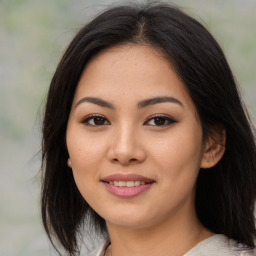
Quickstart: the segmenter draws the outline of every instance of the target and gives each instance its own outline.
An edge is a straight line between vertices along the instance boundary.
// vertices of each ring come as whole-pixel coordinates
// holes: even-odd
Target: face
[[[168,220],[177,215],[181,216],[190,214],[194,209],[194,199],[195,183],[202,161],[204,146],[201,126],[193,103],[184,85],[175,72],[172,67],[159,50],[147,46],[137,45],[122,45],[105,50],[93,58],[87,65],[82,74],[75,93],[69,118],[66,136],[68,150],[72,164],[73,175],[78,188],[84,198],[95,211],[105,219],[108,224],[129,227],[144,227],[154,225]]]

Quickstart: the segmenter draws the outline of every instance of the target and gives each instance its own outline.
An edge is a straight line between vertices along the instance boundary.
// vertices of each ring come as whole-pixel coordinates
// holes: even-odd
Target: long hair
[[[54,237],[70,255],[74,255],[79,250],[77,236],[86,220],[100,232],[106,231],[105,221],[95,212],[91,208],[78,191],[72,173],[67,165],[68,155],[65,138],[68,119],[75,90],[82,72],[90,59],[96,54],[105,49],[122,43],[143,44],[161,49],[185,85],[196,107],[202,126],[204,138],[208,137],[211,130],[220,125],[226,129],[226,147],[224,156],[216,166],[206,170],[200,170],[197,182],[196,200],[195,205],[198,218],[205,227],[215,233],[220,233],[245,244],[251,248],[255,247],[253,240],[256,235],[254,213],[254,204],[256,196],[256,147],[251,125],[245,108],[238,91],[232,72],[220,47],[204,26],[178,9],[165,4],[150,3],[150,4],[114,7],[103,12],[80,30],[71,42],[59,63],[50,85],[46,105],[43,126],[42,151],[42,181],[41,210],[43,222],[46,232],[53,244]]]

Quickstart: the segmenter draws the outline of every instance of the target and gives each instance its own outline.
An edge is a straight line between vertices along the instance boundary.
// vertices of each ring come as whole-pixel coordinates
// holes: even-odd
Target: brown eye
[[[93,116],[90,116],[83,120],[82,123],[87,124],[85,125],[96,126],[108,125],[110,124],[107,119],[101,116],[97,115]]]
[[[165,118],[161,117],[158,117],[154,119],[154,124],[157,125],[161,125],[159,126],[164,125],[165,125],[167,121]]]
[[[169,117],[165,116],[156,116],[154,117],[149,119],[146,123],[147,125],[156,126],[166,126],[171,124],[175,122],[176,122],[176,121]]]

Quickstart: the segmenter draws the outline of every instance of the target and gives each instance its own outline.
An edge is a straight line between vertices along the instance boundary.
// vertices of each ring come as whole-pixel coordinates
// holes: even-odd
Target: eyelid
[[[100,114],[91,114],[82,119],[81,123],[82,123],[88,126],[96,126],[100,127],[101,126],[110,125],[110,123],[108,119],[102,115]],[[165,127],[170,125],[176,122],[177,122],[174,118],[168,115],[164,114],[155,114],[147,118],[147,120],[142,124],[144,125],[153,119],[158,118],[162,118],[168,121],[169,123],[170,124],[158,125],[149,125],[152,126],[161,127]],[[107,120],[108,124],[97,125],[93,125],[88,123],[91,119],[96,118],[98,117],[99,117],[103,118],[106,122]]]
[[[89,126],[100,126],[98,127],[103,126],[111,124],[110,123],[107,118],[100,114],[92,114],[88,115],[84,118],[82,119],[81,123],[86,125]],[[97,118],[95,117],[100,117],[104,119],[108,122],[108,124],[98,125],[92,125],[87,122],[94,118]]]
[[[177,122],[174,118],[168,115],[164,114],[155,114],[149,117],[148,118],[144,123],[144,124],[155,118],[159,118],[157,117],[163,118],[169,121],[170,123],[166,125],[152,125],[150,126],[165,127]]]

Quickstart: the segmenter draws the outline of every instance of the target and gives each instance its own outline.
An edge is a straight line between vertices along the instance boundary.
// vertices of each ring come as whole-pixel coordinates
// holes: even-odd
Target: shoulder
[[[256,256],[256,252],[254,251],[247,250],[245,246],[241,244],[240,244],[233,240],[226,237],[226,236],[219,234],[217,234],[202,241],[194,247],[188,252],[184,255],[182,256],[217,256],[215,255],[222,256]],[[105,239],[97,248],[87,255],[88,256],[104,256],[104,254],[106,250],[110,243],[109,239]]]
[[[106,250],[109,245],[110,244],[109,239],[105,239],[99,246],[87,255],[88,256],[104,256],[104,254]]]
[[[185,254],[184,256],[214,256],[218,255],[223,256],[254,256],[256,255],[254,251],[249,250],[244,246],[229,238],[223,235],[219,234],[212,236],[202,241]]]
[[[244,245],[240,243],[239,244],[238,242],[237,247],[240,252],[241,253],[237,255],[242,256],[256,256],[256,250],[250,251],[246,250],[247,247]]]

